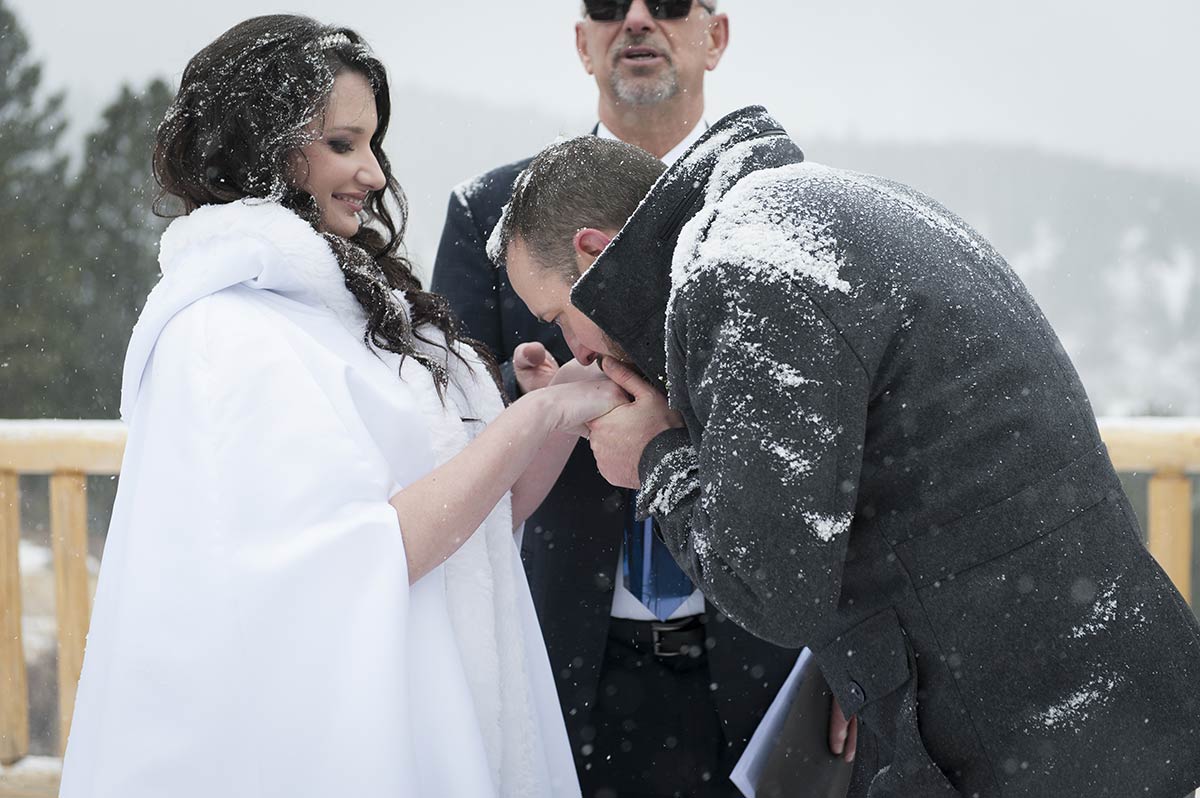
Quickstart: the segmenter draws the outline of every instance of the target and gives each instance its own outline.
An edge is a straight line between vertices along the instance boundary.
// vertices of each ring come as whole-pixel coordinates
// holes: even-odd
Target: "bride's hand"
[[[519,345],[514,352],[512,360],[515,378],[522,393],[527,394],[545,387],[550,384],[560,370],[556,360],[540,342],[531,342]]]
[[[630,402],[629,396],[610,379],[597,380],[584,380],[549,386],[536,394],[540,400],[547,403],[547,409],[551,413],[552,425],[555,430],[563,433],[587,436],[586,423],[607,414],[614,409]]]
[[[585,366],[577,360],[572,360],[559,368],[550,383],[552,385],[557,385],[575,382],[604,380],[608,379],[601,368],[598,360],[589,366]]]

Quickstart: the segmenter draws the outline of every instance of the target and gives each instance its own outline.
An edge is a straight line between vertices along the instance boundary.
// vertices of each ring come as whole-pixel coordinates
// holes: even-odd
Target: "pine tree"
[[[151,163],[155,130],[174,94],[162,80],[154,80],[138,93],[125,86],[103,114],[102,124],[88,139],[80,169],[69,193],[63,240],[67,244],[63,265],[77,285],[67,309],[78,339],[86,349],[77,355],[69,376],[71,412],[87,417],[111,418],[117,415],[122,365],[127,342],[143,302],[158,278],[157,245],[166,221],[152,214],[157,188],[152,176]]]
[[[58,144],[64,126],[61,93],[41,100],[41,65],[30,61],[28,40],[11,11],[0,1],[0,197],[0,303],[0,418],[58,417],[111,418],[117,415],[122,361],[129,335],[142,303],[157,278],[157,240],[166,222],[151,213],[156,191],[150,171],[154,132],[172,97],[172,89],[161,80],[152,81],[140,93],[124,86],[87,140],[81,164],[72,178]]]
[[[55,279],[53,257],[56,207],[60,204],[66,178],[66,158],[58,151],[58,142],[66,124],[61,113],[63,94],[42,97],[42,66],[31,59],[28,39],[4,0],[0,0],[0,198],[0,316],[5,320],[0,326],[0,418],[39,415],[47,409],[41,391],[59,367],[57,352],[65,331],[40,307]]]

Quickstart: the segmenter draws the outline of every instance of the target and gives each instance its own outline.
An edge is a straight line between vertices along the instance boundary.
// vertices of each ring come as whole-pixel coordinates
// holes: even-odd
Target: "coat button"
[[[851,681],[849,684],[848,689],[850,696],[857,702],[863,702],[865,699],[865,695],[861,686],[856,681]]]

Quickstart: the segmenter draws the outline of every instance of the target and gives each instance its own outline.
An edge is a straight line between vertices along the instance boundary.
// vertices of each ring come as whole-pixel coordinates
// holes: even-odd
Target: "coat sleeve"
[[[807,293],[755,274],[740,265],[713,267],[690,281],[674,299],[670,360],[686,366],[672,373],[671,402],[688,418],[689,430],[672,430],[659,435],[644,451],[640,462],[642,511],[653,515],[670,550],[699,587],[724,613],[758,636],[786,647],[813,642],[822,614],[836,608],[860,467],[868,389],[864,370],[852,350]]]
[[[507,395],[511,397],[519,396],[511,361],[512,353],[506,350],[503,333],[498,270],[488,257],[486,250],[487,239],[491,231],[480,227],[472,210],[465,189],[455,189],[450,198],[444,228],[435,260],[431,289],[446,298],[469,336],[485,344],[500,362]]]

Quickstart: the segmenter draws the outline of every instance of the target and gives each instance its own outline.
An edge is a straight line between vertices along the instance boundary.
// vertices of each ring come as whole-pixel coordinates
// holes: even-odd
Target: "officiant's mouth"
[[[621,51],[619,58],[620,62],[641,67],[657,65],[667,61],[666,56],[660,51],[654,48],[638,46],[639,47],[628,47]]]

